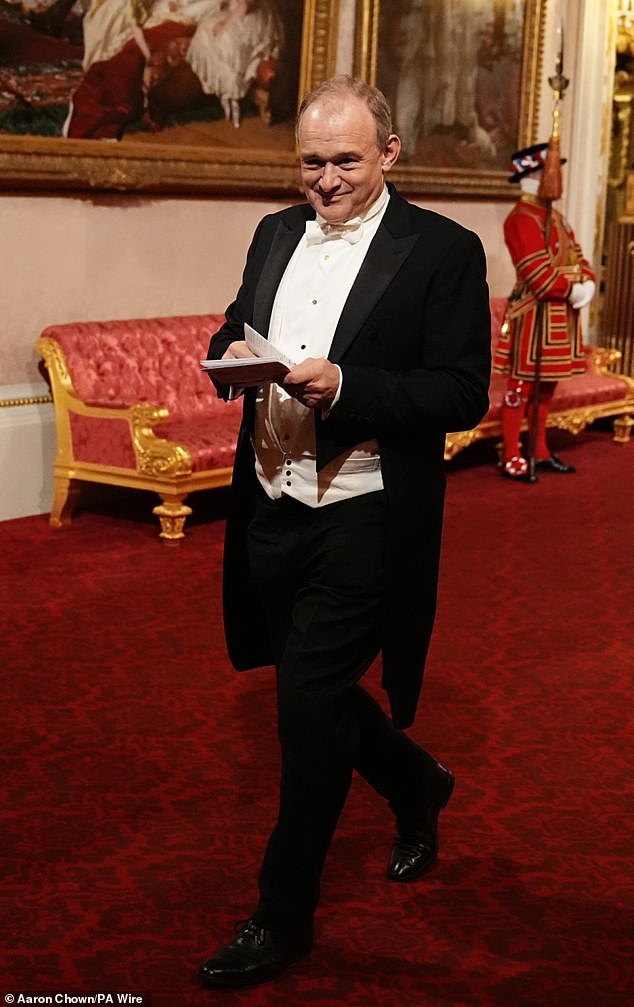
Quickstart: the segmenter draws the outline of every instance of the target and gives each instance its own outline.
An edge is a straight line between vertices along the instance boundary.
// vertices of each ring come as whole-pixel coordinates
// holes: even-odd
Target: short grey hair
[[[314,103],[324,98],[333,98],[352,97],[360,99],[366,104],[374,119],[376,126],[376,139],[378,148],[383,151],[389,137],[393,133],[391,109],[385,96],[381,90],[369,84],[365,80],[345,74],[340,74],[325,81],[303,98],[296,118],[295,129],[295,136],[297,141],[300,122],[304,113]]]

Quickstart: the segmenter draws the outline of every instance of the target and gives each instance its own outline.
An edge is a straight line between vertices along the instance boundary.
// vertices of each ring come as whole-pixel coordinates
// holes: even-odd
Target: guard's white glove
[[[569,297],[569,302],[574,309],[580,310],[590,303],[594,295],[596,287],[595,282],[589,279],[584,282],[576,283],[572,285],[571,291]]]

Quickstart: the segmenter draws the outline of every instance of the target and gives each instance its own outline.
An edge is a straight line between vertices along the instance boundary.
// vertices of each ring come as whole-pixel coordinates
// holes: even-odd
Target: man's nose
[[[337,166],[328,161],[324,166],[321,178],[321,186],[322,190],[331,191],[339,186],[340,180]]]

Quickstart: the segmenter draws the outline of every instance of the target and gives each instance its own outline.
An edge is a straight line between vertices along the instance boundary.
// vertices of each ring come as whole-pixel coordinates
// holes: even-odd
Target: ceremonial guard
[[[521,481],[536,481],[526,455],[533,453],[533,468],[563,474],[574,472],[574,468],[550,452],[547,444],[546,427],[550,403],[557,381],[582,373],[585,368],[579,311],[589,303],[595,293],[595,276],[567,221],[543,194],[543,177],[550,144],[542,143],[520,150],[513,156],[510,182],[520,186],[521,196],[504,223],[504,238],[516,270],[516,283],[509,300],[507,315],[494,357],[494,370],[508,373],[509,379],[502,409],[504,452],[501,472],[504,477]],[[523,451],[520,438],[523,421],[528,416],[533,432],[533,443],[527,452]],[[537,398],[537,413],[530,407]]]

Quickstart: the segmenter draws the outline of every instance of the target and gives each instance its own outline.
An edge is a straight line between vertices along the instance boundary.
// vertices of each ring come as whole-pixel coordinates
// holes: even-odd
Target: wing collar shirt
[[[296,363],[308,358],[326,358],[343,308],[372,240],[378,229],[389,199],[388,189],[384,188],[382,194],[365,215],[340,226],[329,225],[320,218],[307,222],[307,229],[291,258],[278,288],[272,312],[268,339]],[[383,488],[378,444],[375,440],[365,442],[346,452],[317,472],[314,412],[289,396],[279,385],[272,383],[258,390],[253,441],[256,458],[256,473],[264,490],[272,500],[286,494],[311,507],[321,506]],[[340,370],[340,385],[333,406],[337,403],[342,381]]]

